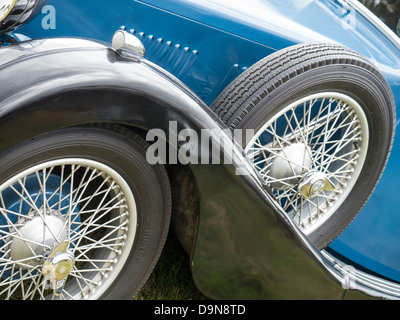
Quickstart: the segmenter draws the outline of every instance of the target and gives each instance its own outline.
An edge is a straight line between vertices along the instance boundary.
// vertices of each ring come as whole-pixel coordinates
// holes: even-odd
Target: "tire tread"
[[[374,186],[359,211],[354,214],[353,218],[340,230],[338,235],[350,224],[364,206],[377,186],[388,161],[393,144],[396,121],[396,111],[394,99],[390,86],[381,74],[365,57],[350,49],[337,44],[312,43],[293,46],[274,53],[259,61],[236,78],[215,100],[210,107],[223,122],[232,130],[237,129],[239,125],[260,102],[269,99],[277,88],[300,75],[322,67],[334,65],[350,65],[367,71],[383,85],[383,91],[389,93],[386,98],[388,106],[385,110],[385,119],[388,119],[391,135],[386,158]],[[317,247],[322,248],[328,245],[334,239],[313,242]]]

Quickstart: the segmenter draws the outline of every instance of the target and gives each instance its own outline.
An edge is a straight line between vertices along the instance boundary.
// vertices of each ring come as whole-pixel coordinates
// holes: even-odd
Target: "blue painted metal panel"
[[[128,0],[106,1],[101,6],[92,2],[88,3],[75,0],[66,1],[60,0],[55,0],[48,2],[55,7],[57,12],[56,30],[43,30],[42,25],[43,14],[29,24],[17,31],[31,38],[59,36],[75,36],[91,38],[109,42],[114,32],[122,26],[136,35],[144,42],[147,52],[147,58],[161,66],[176,76],[196,92],[203,101],[210,104],[221,90],[238,75],[242,69],[249,66],[258,60],[272,53],[274,50],[265,45],[261,45],[240,37],[213,29],[201,23],[195,23],[190,19],[181,16],[173,15],[164,10],[156,10],[151,6],[135,1]]]
[[[34,21],[17,31],[33,38],[57,36],[78,36],[110,41],[114,31],[122,26],[142,39],[148,52],[147,58],[158,64],[182,80],[208,104],[237,76],[247,67],[276,50],[302,42],[338,42],[359,52],[374,62],[389,82],[395,97],[397,108],[400,108],[400,51],[362,16],[354,12],[345,12],[337,1],[329,0],[248,0],[244,2],[240,0],[148,0],[144,1],[124,0],[106,1],[50,0],[49,4],[57,9],[56,29],[44,30],[41,23],[46,13],[39,15]],[[380,184],[361,213],[344,233],[331,245],[332,249],[365,267],[390,278],[400,281],[400,216],[398,208],[397,183],[400,179],[400,167],[398,163],[400,155],[400,139],[396,138],[394,150]]]

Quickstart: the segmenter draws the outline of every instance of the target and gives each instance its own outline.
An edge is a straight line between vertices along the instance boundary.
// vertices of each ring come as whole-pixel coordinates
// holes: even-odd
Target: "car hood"
[[[332,0],[290,0],[286,1],[274,0],[248,0],[244,2],[240,0],[178,0],[170,1],[146,0],[145,3],[149,4],[227,32],[269,46],[273,45],[277,49],[281,49],[291,42],[295,44],[305,42],[337,42],[359,50],[368,57],[376,59],[380,57],[387,63],[393,62],[393,57],[398,63],[397,52],[388,52],[380,32],[372,25],[355,9],[348,9],[339,2]],[[282,43],[276,42],[276,38],[283,38]],[[378,43],[384,46],[376,47]]]
[[[339,43],[353,49],[371,60],[385,76],[388,81],[397,84],[400,79],[400,51],[398,46],[387,37],[383,36],[382,31],[375,23],[367,19],[357,8],[349,7],[345,1],[325,0],[248,0],[244,2],[240,0],[178,0],[168,1],[146,0],[145,3],[212,27],[263,45],[278,50],[294,44],[309,42],[330,42]],[[400,90],[394,90],[397,105],[400,106]]]

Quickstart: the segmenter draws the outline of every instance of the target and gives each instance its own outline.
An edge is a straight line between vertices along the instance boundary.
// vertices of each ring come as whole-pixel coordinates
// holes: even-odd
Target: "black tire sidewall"
[[[156,262],[163,246],[168,231],[170,215],[169,209],[170,193],[169,186],[164,169],[160,166],[151,166],[146,159],[146,146],[141,138],[134,134],[129,138],[120,133],[99,128],[72,128],[39,136],[11,149],[2,155],[0,170],[1,183],[34,165],[53,160],[58,160],[66,158],[82,158],[101,162],[118,172],[131,188],[135,200],[137,212],[137,222],[135,238],[130,254],[122,270],[114,282],[102,296],[101,299],[128,299],[138,292],[148,277]]]

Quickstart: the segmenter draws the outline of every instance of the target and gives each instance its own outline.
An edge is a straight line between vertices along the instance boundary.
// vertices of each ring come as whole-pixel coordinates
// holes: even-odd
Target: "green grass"
[[[144,287],[134,299],[135,300],[208,300],[201,292],[199,292],[192,280],[190,268],[190,261],[188,256],[181,246],[174,234],[171,232],[167,239],[165,247],[155,268]]]

